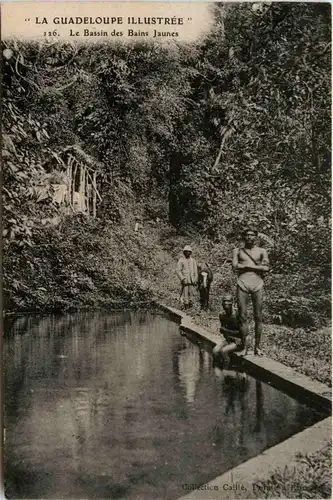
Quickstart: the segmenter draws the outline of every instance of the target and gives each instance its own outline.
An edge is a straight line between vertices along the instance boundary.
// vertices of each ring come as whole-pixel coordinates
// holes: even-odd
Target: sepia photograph
[[[9,2],[1,3],[2,313],[2,496],[7,499],[138,500],[328,499],[332,497],[331,444],[332,440],[331,231],[331,4],[327,2]]]

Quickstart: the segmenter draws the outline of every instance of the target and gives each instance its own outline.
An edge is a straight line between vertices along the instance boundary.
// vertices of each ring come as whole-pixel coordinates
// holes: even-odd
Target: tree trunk
[[[181,172],[181,158],[179,153],[173,152],[170,159],[169,178],[169,193],[168,197],[169,209],[169,221],[173,226],[177,228],[180,226],[181,218],[181,205],[179,199],[179,184]]]
[[[93,217],[96,218],[96,204],[97,200],[96,193],[97,195],[96,178],[97,180],[96,172],[94,172],[93,177]]]

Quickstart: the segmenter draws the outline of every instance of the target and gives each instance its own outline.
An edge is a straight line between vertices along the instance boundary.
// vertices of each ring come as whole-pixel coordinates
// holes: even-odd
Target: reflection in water
[[[222,394],[226,401],[225,408],[225,413],[232,426],[232,430],[234,438],[234,448],[237,449],[240,454],[246,453],[246,449],[244,441],[245,432],[246,432],[245,426],[247,418],[248,408],[248,400],[247,402],[248,391],[250,387],[249,378],[247,374],[240,370],[222,370],[217,367],[214,367],[215,376],[220,380],[221,384]]]
[[[183,348],[178,354],[178,364],[179,378],[181,386],[185,389],[186,397],[186,401],[189,403],[193,403],[196,389],[196,385],[200,377],[200,352],[195,345],[187,348]]]
[[[6,327],[4,345],[5,367],[5,415],[6,433],[5,466],[7,498],[116,498],[133,499],[179,498],[183,493],[181,485],[207,481],[318,420],[319,416],[273,388],[236,371],[222,371],[212,367],[210,354],[179,335],[178,325],[158,315],[127,311],[114,313],[85,313],[66,315],[21,318]]]
[[[235,446],[238,447],[240,452],[246,454],[245,437],[247,432],[253,432],[252,430],[247,428],[248,419],[247,414],[252,411],[253,404],[252,400],[248,401],[249,395],[249,390],[253,381],[241,368],[230,370],[222,370],[214,366],[214,372],[217,379],[221,381],[222,392],[226,400],[225,414],[228,415],[233,424],[233,430],[235,438]],[[264,427],[264,405],[263,384],[260,380],[255,380],[255,419],[253,427],[254,432],[258,434],[263,433],[257,437],[259,442],[264,443],[267,438]],[[250,398],[254,397],[250,394]]]
[[[261,432],[263,426],[264,412],[263,390],[261,381],[257,380],[256,381],[256,420],[254,430],[254,432],[259,433]]]
[[[211,362],[209,353],[184,339],[181,349],[178,353],[178,371],[180,384],[184,388],[186,401],[190,404],[194,402],[196,387],[202,373],[208,373],[210,370]]]

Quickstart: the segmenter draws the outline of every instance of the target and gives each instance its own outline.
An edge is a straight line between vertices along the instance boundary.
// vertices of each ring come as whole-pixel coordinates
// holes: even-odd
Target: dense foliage
[[[103,285],[85,268],[90,258],[86,251],[88,243],[82,240],[84,234],[93,241],[97,234],[101,239],[100,221],[80,220],[82,237],[76,234],[77,222],[69,220],[55,200],[54,189],[59,173],[50,169],[50,160],[65,146],[78,144],[103,165],[98,187],[103,199],[98,208],[99,218],[113,229],[135,213],[141,219],[168,221],[181,232],[193,229],[224,248],[226,257],[243,223],[254,222],[270,252],[273,265],[271,301],[277,304],[275,314],[295,309],[292,318],[300,308],[327,314],[330,291],[330,113],[330,4],[284,3],[248,4],[214,6],[215,27],[205,38],[193,44],[162,44],[153,42],[120,44],[101,43],[92,45],[4,42],[13,53],[5,59],[3,85],[3,158],[4,162],[3,217],[5,297],[10,308],[34,308],[34,300],[29,291],[28,268],[52,267],[57,254],[59,278],[45,278],[41,288],[64,287],[64,293],[54,305],[61,308],[79,294],[67,281],[80,265],[82,275],[93,283],[98,295]],[[118,289],[111,278],[108,283],[111,298]],[[38,305],[52,303],[48,292]],[[63,262],[73,254],[71,269]],[[298,298],[303,295],[312,302],[305,304]],[[75,251],[81,263],[73,264]],[[60,279],[65,272],[67,283]]]

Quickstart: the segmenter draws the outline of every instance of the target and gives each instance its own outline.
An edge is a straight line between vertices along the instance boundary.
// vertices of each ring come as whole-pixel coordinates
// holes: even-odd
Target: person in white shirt
[[[194,292],[198,282],[198,273],[197,264],[195,260],[192,256],[192,248],[188,245],[186,245],[183,250],[183,256],[179,260],[177,266],[176,272],[181,284],[180,302],[183,304],[185,309],[187,309],[193,305]]]

